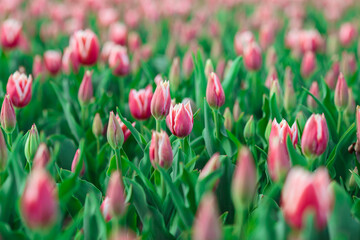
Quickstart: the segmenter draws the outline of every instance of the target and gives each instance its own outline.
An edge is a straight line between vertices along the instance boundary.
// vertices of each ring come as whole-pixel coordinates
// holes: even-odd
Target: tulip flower
[[[349,99],[348,90],[348,86],[345,79],[343,74],[341,73],[340,72],[336,86],[335,90],[335,94],[334,99],[336,107],[340,110],[338,111],[342,111],[347,107]]]
[[[209,76],[206,91],[206,99],[210,107],[213,108],[217,109],[221,107],[225,102],[225,96],[224,91],[221,84],[219,79],[216,73],[212,72]]]
[[[294,146],[297,144],[298,140],[298,129],[295,121],[290,129],[290,127],[286,120],[284,118],[279,124],[275,118],[272,123],[271,130],[269,138],[269,145],[271,145],[273,139],[277,137],[279,138],[280,142],[287,144],[286,143],[288,134]]]
[[[310,212],[314,214],[316,227],[320,229],[326,228],[327,220],[333,208],[334,194],[330,186],[330,179],[326,169],[324,168],[319,168],[315,173],[311,173],[299,167],[294,167],[289,173],[286,179],[281,196],[281,206],[286,222],[295,229],[302,229],[305,225],[307,216]]]
[[[43,63],[41,57],[42,56],[36,55],[34,58],[33,62],[33,66],[32,67],[33,71],[32,72],[35,79],[36,79],[36,77],[43,73],[44,69],[43,68]]]
[[[100,210],[104,218],[107,222],[111,220],[112,216],[111,212],[110,211],[110,200],[108,196],[106,196],[103,201],[100,207]]]
[[[346,47],[351,45],[353,43],[357,36],[357,31],[355,26],[351,23],[345,23],[341,25],[339,32],[339,39],[341,44]]]
[[[262,63],[262,59],[261,50],[257,43],[256,42],[252,42],[245,47],[244,52],[244,63],[247,70],[252,71],[258,71],[261,67]]]
[[[241,113],[240,105],[238,100],[236,98],[233,108],[233,113],[234,121],[237,122],[239,120]]]
[[[34,157],[33,164],[33,168],[37,168],[37,167],[41,168],[45,168],[48,163],[49,163],[50,159],[50,153],[46,144],[45,143],[41,143],[38,148]]]
[[[1,121],[1,125],[4,130],[7,134],[11,134],[14,130],[16,126],[16,116],[12,103],[8,94],[6,94],[4,98],[4,99],[1,110],[1,115],[0,119]]]
[[[112,68],[113,72],[114,75],[119,76],[127,76],[130,70],[130,61],[127,52],[126,48],[119,46],[114,46],[110,52],[108,60],[110,68]]]
[[[327,85],[328,85],[330,89],[334,90],[336,85],[337,79],[340,73],[340,63],[337,61],[335,61],[332,66],[330,70],[327,73],[325,77],[325,81]]]
[[[167,124],[171,132],[176,136],[180,138],[183,138],[187,136],[191,133],[193,126],[193,115],[191,107],[190,102],[189,102],[185,104],[182,103],[174,105],[176,106],[172,106],[171,105],[169,114],[166,119]]]
[[[69,74],[71,71],[71,70],[75,73],[77,73],[79,70],[79,62],[78,57],[75,52],[73,48],[70,46],[69,46],[65,48],[64,51],[62,59],[62,68],[65,73]]]
[[[319,99],[320,96],[318,82],[316,81],[314,81],[311,86],[309,92],[315,96],[315,97]],[[307,104],[310,109],[315,110],[317,108],[317,104],[315,100],[314,100],[312,96],[308,95],[307,98]]]
[[[245,125],[244,130],[244,137],[246,141],[249,141],[253,139],[255,135],[255,124],[254,119],[252,114],[249,119]]]
[[[20,42],[22,28],[22,24],[18,21],[14,19],[6,19],[8,20],[4,21],[2,25],[1,24],[0,35],[1,45],[6,49],[10,49],[14,48],[18,46]]]
[[[232,199],[236,208],[245,207],[251,202],[253,198],[256,191],[257,178],[256,175],[256,167],[251,153],[249,149],[244,147],[239,151],[237,161],[237,165],[234,172],[231,189],[232,189],[231,194],[232,192]]]
[[[107,131],[107,139],[109,144],[114,150],[119,149],[122,147],[124,140],[124,135],[119,123],[119,122],[116,118],[114,113],[111,110]]]
[[[24,191],[21,197],[20,207],[23,220],[28,228],[36,230],[43,230],[48,229],[55,224],[58,216],[58,208],[59,202],[55,183],[51,176],[47,173],[45,169],[41,168],[35,168],[29,176],[26,183]]]
[[[190,78],[191,75],[194,69],[194,64],[192,56],[192,52],[190,48],[185,54],[182,63],[182,69],[186,79]]]
[[[316,68],[316,61],[315,54],[312,52],[306,52],[302,60],[301,67],[301,74],[304,78],[308,78],[313,73]]]
[[[35,124],[33,124],[30,130],[29,130],[27,139],[25,144],[25,148],[24,153],[25,151],[25,156],[28,162],[30,162],[33,158],[37,150],[40,143],[40,140],[38,131]]]
[[[105,42],[102,48],[101,53],[101,59],[104,63],[108,63],[108,59],[111,52],[114,47],[117,46],[116,44],[110,41],[106,41],[108,42]]]
[[[120,172],[116,171],[111,174],[111,175],[107,189],[106,195],[109,199],[109,212],[110,212],[112,216],[119,216],[123,215],[126,209],[125,201],[126,197],[125,195],[124,188],[121,175]]]
[[[235,35],[234,42],[234,48],[237,55],[243,55],[244,51],[244,48],[249,44],[255,41],[255,37],[252,32],[248,31],[242,31],[244,32],[239,32]]]
[[[132,115],[135,119],[140,120],[145,120],[151,117],[151,101],[153,96],[151,84],[144,89],[139,90],[139,91],[132,89],[129,94],[129,108]]]
[[[134,53],[136,51],[140,48],[141,44],[142,44],[140,36],[137,32],[131,32],[129,35],[128,40],[128,44],[130,52]]]
[[[96,63],[98,58],[100,48],[99,46],[99,42],[98,38],[93,31],[92,31],[88,29],[86,30],[80,30],[74,33],[70,41],[70,45],[73,49],[80,63],[84,65],[92,65]]]
[[[165,131],[157,132],[153,131],[152,134],[151,142],[149,150],[149,155],[151,163],[154,168],[157,168],[157,164],[162,167],[166,169],[170,168],[172,164],[173,160],[173,154],[170,141],[168,136],[166,132]]]
[[[260,45],[263,49],[267,49],[268,47],[272,45],[275,39],[276,34],[276,30],[274,24],[270,23],[266,24],[263,24],[260,29],[259,33],[259,37]]]
[[[3,133],[0,129],[0,172],[4,170],[8,159],[7,146],[4,137]]]
[[[77,166],[80,160],[80,149],[77,149],[77,150],[74,156],[71,167],[71,171],[75,173]],[[82,167],[80,172],[79,175],[82,176],[84,175],[85,171],[85,161],[83,161]]]
[[[302,150],[305,156],[311,159],[318,157],[324,153],[326,149],[329,138],[328,128],[324,114],[320,115],[321,114],[313,114],[308,120],[305,125],[302,136],[301,143]]]
[[[125,46],[127,42],[128,32],[127,28],[124,24],[120,23],[114,23],[110,26],[109,31],[109,39],[114,43],[123,46]]]
[[[24,74],[17,71],[14,74],[10,75],[6,88],[7,93],[10,97],[12,104],[16,107],[20,108],[24,107],[30,102],[32,95],[32,78],[30,74],[28,77]]]
[[[90,102],[93,96],[92,74],[92,71],[86,71],[82,80],[78,93],[78,99],[81,105],[84,106],[88,105]]]
[[[200,170],[199,178],[197,179],[201,180],[205,179],[207,177],[212,173],[218,169],[219,169],[221,164],[220,161],[220,155],[219,153],[215,153],[208,161],[201,171]]]
[[[153,95],[151,102],[151,113],[154,117],[155,119],[160,120],[164,119],[169,113],[171,103],[170,90],[169,82],[167,81],[162,81],[157,84],[157,87]]]
[[[62,64],[62,59],[61,52],[59,51],[53,50],[49,50],[45,52],[43,58],[44,56],[44,64],[47,70],[51,75],[55,75],[61,70]]]
[[[102,134],[103,128],[103,124],[99,113],[96,113],[94,118],[92,127],[92,131],[95,137],[100,137]]]
[[[271,143],[269,146],[267,162],[268,168],[269,173],[272,180],[275,181],[281,180],[286,174],[290,168],[290,161],[287,149],[285,142],[281,142],[279,137],[275,136],[272,140],[271,138]]]

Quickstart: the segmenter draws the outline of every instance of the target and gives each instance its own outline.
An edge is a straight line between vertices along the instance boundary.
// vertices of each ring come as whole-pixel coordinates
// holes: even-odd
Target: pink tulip
[[[290,138],[294,146],[297,144],[298,140],[298,130],[296,122],[290,127],[286,120],[284,118],[280,123],[277,123],[276,119],[273,120],[269,139],[269,145],[271,145],[273,139],[278,137],[280,142],[285,144],[286,146],[287,136],[290,136]]]
[[[157,164],[161,167],[167,169],[171,167],[173,160],[173,154],[170,141],[168,136],[166,132],[165,131],[157,132],[153,131],[152,133],[152,137],[150,146],[149,151],[149,155],[151,163],[154,168],[157,168]]]
[[[71,46],[69,46],[65,48],[64,53],[62,59],[62,68],[65,73],[69,74],[71,71],[71,70],[75,73],[77,73],[79,70],[79,61],[75,52]]]
[[[151,117],[151,102],[153,94],[151,84],[144,89],[139,90],[139,91],[132,89],[129,94],[129,108],[132,115],[135,119],[140,120],[145,120]]]
[[[339,61],[335,61],[332,66],[331,68],[327,73],[325,77],[325,81],[327,85],[328,85],[330,89],[334,90],[336,85],[337,79],[340,73],[340,65]]]
[[[141,40],[140,35],[136,32],[131,32],[129,35],[128,40],[128,44],[130,52],[132,52],[132,53],[139,49],[142,43]]]
[[[55,75],[61,70],[62,64],[62,60],[61,51],[49,50],[45,52],[43,58],[44,56],[44,64],[47,70],[51,75]]]
[[[261,26],[259,33],[259,39],[262,49],[266,49],[271,45],[272,45],[275,39],[276,34],[276,30],[274,24],[269,23]]]
[[[81,105],[88,105],[93,97],[93,93],[92,76],[92,71],[86,71],[82,80],[78,93],[78,99]]]
[[[348,88],[346,81],[342,73],[340,73],[336,86],[335,90],[335,94],[334,98],[335,104],[338,109],[344,110],[347,106],[349,101]]]
[[[253,42],[249,44],[244,48],[244,63],[247,70],[252,71],[258,71],[261,67],[262,63],[262,59],[261,50],[257,43],[255,42]]]
[[[191,107],[190,102],[185,103],[187,104],[180,103],[173,106],[171,105],[169,114],[166,119],[167,124],[169,128],[172,133],[173,134],[178,137],[181,138],[188,136],[191,132],[193,127],[193,115]]]
[[[200,170],[199,178],[197,179],[201,180],[204,179],[208,176],[215,171],[220,168],[221,163],[220,162],[220,155],[219,153],[215,153],[208,161],[201,171]]]
[[[114,46],[110,52],[108,60],[110,68],[114,69],[113,70],[113,74],[117,76],[127,76],[130,70],[130,61],[127,52],[126,48],[116,45],[118,46]]]
[[[120,125],[120,118],[113,113],[111,110],[109,120],[107,127],[107,140],[109,144],[114,150],[116,149],[120,149],[122,146],[124,142],[124,134]]]
[[[22,24],[16,20],[12,19],[6,19],[8,20],[4,21],[2,25],[1,24],[0,35],[1,45],[6,49],[10,49],[14,48],[18,46],[20,42],[22,28]]]
[[[316,68],[317,64],[316,63],[316,58],[314,53],[310,51],[306,52],[302,60],[301,67],[301,74],[304,78],[308,78],[313,73]]]
[[[212,72],[211,72],[208,78],[207,86],[206,91],[206,99],[210,107],[215,108],[220,108],[225,102],[225,96],[224,91],[222,87],[221,83],[216,73]]]
[[[194,69],[194,64],[192,56],[192,51],[189,49],[185,54],[182,62],[182,66],[183,72],[186,78],[190,78],[191,75]]]
[[[321,155],[325,152],[329,138],[328,128],[324,114],[320,115],[321,114],[313,114],[307,121],[304,128],[301,143],[302,150],[305,156],[312,159]]]
[[[71,167],[71,171],[74,172],[75,172],[80,159],[80,149],[77,149],[77,150],[74,156]],[[81,170],[80,172],[80,176],[83,176],[85,172],[85,161],[83,161],[83,165]]]
[[[17,70],[14,74],[10,75],[6,88],[7,94],[9,94],[11,101],[15,107],[21,108],[26,106],[30,101],[32,96],[32,78],[30,74],[28,77],[24,74],[22,73],[20,74]]]
[[[106,7],[101,9],[98,11],[98,21],[99,25],[105,27],[109,26],[117,21],[119,16],[118,15],[118,11],[114,8],[110,7]]]
[[[334,194],[330,185],[330,179],[326,169],[324,168],[319,168],[315,173],[311,173],[299,167],[294,167],[289,173],[282,191],[281,200],[281,206],[286,222],[291,226],[297,229],[302,229],[306,223],[307,215],[310,212],[314,214],[316,226],[318,229],[322,229],[326,226],[328,218],[333,208]]]
[[[112,216],[111,212],[110,211],[110,200],[108,196],[106,196],[103,201],[100,207],[100,210],[104,218],[107,222],[111,220]]]
[[[56,222],[58,214],[58,199],[56,187],[55,183],[51,176],[47,173],[45,169],[41,168],[35,168],[31,173],[28,178],[25,187],[24,191],[21,198],[21,211],[22,217],[27,226],[31,229],[48,229]]]
[[[345,23],[341,25],[339,33],[339,39],[341,44],[346,47],[351,45],[353,43],[357,36],[357,30],[355,26],[351,23]]]
[[[124,24],[120,23],[115,23],[111,25],[109,31],[109,37],[112,42],[119,45],[125,46],[127,42],[128,33],[127,28]]]
[[[314,81],[311,86],[309,91],[317,98],[319,99],[320,96],[318,82],[316,81]],[[316,109],[317,105],[316,101],[314,100],[312,96],[308,95],[307,98],[307,103],[308,107],[312,109]]]
[[[244,52],[244,48],[250,43],[255,41],[255,38],[252,32],[248,31],[244,31],[242,32],[238,32],[235,36],[234,41],[234,45],[235,51],[237,55],[243,55]]]
[[[32,72],[35,79],[38,78],[36,77],[43,73],[44,69],[44,68],[41,56],[37,55],[34,57],[33,64],[33,68],[32,66],[33,71]]]
[[[271,143],[269,146],[267,162],[268,168],[269,173],[272,180],[275,181],[281,180],[286,174],[290,168],[290,161],[287,149],[285,142],[281,142],[280,137],[275,137],[271,139]]]
[[[84,65],[92,65],[96,63],[98,58],[100,46],[99,48],[99,42],[98,38],[93,31],[92,31],[88,29],[86,30],[80,30],[74,33],[70,41],[70,44],[74,51],[80,63]]]
[[[157,83],[157,86],[152,98],[151,103],[151,112],[155,119],[161,120],[165,118],[169,113],[171,103],[170,90],[169,82],[167,81],[162,81],[161,79],[161,81]]]
[[[16,126],[16,115],[14,110],[13,105],[8,94],[6,94],[3,101],[1,111],[1,115],[0,119],[1,121],[1,125],[4,130],[7,134],[11,134],[14,130]]]
[[[124,214],[126,209],[125,200],[126,198],[121,174],[117,171],[116,171],[111,174],[111,175],[108,186],[106,195],[109,199],[109,212],[114,216],[120,216]]]
[[[103,46],[101,52],[101,60],[106,63],[108,63],[108,59],[110,54],[112,50],[116,45],[116,44],[111,41],[107,41]]]
[[[50,160],[50,153],[46,144],[45,143],[41,143],[38,148],[34,157],[33,162],[33,168],[45,168],[49,162]]]
[[[302,30],[300,34],[299,42],[301,50],[304,53],[309,52],[307,51],[316,52],[318,51],[323,47],[324,43],[324,42],[320,34],[317,30]]]
[[[341,69],[344,75],[349,76],[353,76],[355,73],[357,69],[357,63],[356,58],[354,53],[349,53],[344,51],[342,54],[341,65]]]

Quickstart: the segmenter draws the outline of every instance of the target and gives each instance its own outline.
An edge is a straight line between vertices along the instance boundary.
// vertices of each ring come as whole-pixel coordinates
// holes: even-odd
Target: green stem
[[[218,118],[218,114],[217,110],[213,109],[212,109],[214,121],[216,132],[216,137],[219,138],[220,138],[220,128]]]
[[[246,222],[246,218],[247,214],[246,209],[245,210],[244,206],[237,206],[236,211],[236,224],[235,233],[238,237],[238,239],[243,239],[243,236],[244,226]]]
[[[161,199],[164,200],[166,196],[166,190],[165,181],[162,175],[160,173],[161,188]]]
[[[99,137],[96,137],[97,147],[97,153],[101,152],[100,151],[100,141]]]
[[[116,159],[117,170],[120,171],[121,169],[120,170],[121,166],[121,158],[120,149],[116,149],[115,151]]]
[[[340,137],[341,124],[343,115],[343,111],[341,110],[339,110],[338,115],[337,131],[337,132]]]
[[[185,149],[184,138],[179,139],[180,141],[180,146],[183,152],[185,151]]]
[[[9,147],[10,152],[11,151],[12,145],[12,133],[7,133],[6,136],[7,134],[7,139]]]
[[[159,132],[160,132],[161,128],[161,120],[156,119],[156,131]]]
[[[124,84],[124,80],[125,80],[124,78],[120,78],[119,83],[119,92],[120,106],[119,106],[121,110],[123,110],[124,104],[124,94],[125,96],[124,91],[125,93]]]

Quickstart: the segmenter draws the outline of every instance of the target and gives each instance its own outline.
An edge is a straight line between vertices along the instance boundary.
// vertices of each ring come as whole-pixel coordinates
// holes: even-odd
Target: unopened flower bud
[[[312,51],[307,51],[303,57],[301,65],[301,75],[305,78],[306,78],[310,77],[312,73],[313,73],[316,68],[317,64],[316,63],[316,59],[315,55]]]
[[[103,128],[103,124],[99,113],[96,113],[94,118],[92,127],[92,131],[95,137],[100,137],[102,134]]]
[[[173,134],[178,137],[181,138],[188,136],[191,132],[193,127],[193,115],[191,107],[190,102],[189,102],[185,104],[182,103],[174,105],[176,106],[171,105],[169,114],[168,115],[166,119],[166,121],[167,125],[172,133]]]
[[[220,165],[220,155],[219,153],[215,153],[208,161],[206,164],[200,172],[199,177],[198,179],[201,180],[205,179],[205,178],[218,169],[219,169]]]
[[[32,160],[37,150],[40,143],[40,140],[38,131],[35,124],[33,124],[30,130],[29,130],[27,139],[25,145],[25,156],[28,161]]]
[[[16,107],[20,108],[24,107],[30,102],[32,95],[32,78],[30,74],[28,77],[24,74],[17,71],[15,73],[10,75],[6,88],[6,92],[10,97],[12,104]]]
[[[244,128],[244,138],[247,140],[245,141],[249,141],[254,138],[255,134],[255,123],[253,117],[253,115],[251,115]]]
[[[153,95],[151,102],[151,112],[155,119],[160,120],[164,119],[169,113],[171,103],[170,90],[169,82],[167,81],[161,81],[157,86],[157,87]]]
[[[109,210],[113,216],[119,216],[123,215],[126,209],[125,199],[126,199],[124,188],[121,175],[118,171],[116,171],[111,174],[107,190],[107,196],[109,199]]]
[[[210,73],[207,84],[206,93],[206,99],[208,103],[211,108],[215,108],[217,109],[221,107],[225,102],[225,94],[223,88],[217,75],[215,75],[217,74],[213,72],[211,73]]]
[[[34,157],[33,164],[33,168],[38,168],[36,167],[45,168],[48,163],[49,163],[50,159],[50,153],[46,144],[45,143],[41,143],[38,148]]]
[[[335,94],[334,99],[336,107],[341,111],[343,110],[347,107],[349,98],[348,93],[348,86],[345,79],[343,74],[341,73],[340,72],[336,86],[335,90]]]
[[[281,113],[281,111],[283,107],[283,96],[282,92],[278,79],[274,79],[272,83],[272,85],[270,89],[270,99],[274,96],[275,96],[278,109]]]
[[[261,50],[257,43],[253,42],[247,45],[244,50],[244,63],[247,70],[252,71],[258,71],[261,67],[262,63],[262,59]]]
[[[116,118],[113,112],[111,110],[110,114],[107,131],[107,139],[109,144],[114,150],[122,147],[124,140],[124,135],[121,127],[120,126],[119,122]]]
[[[88,105],[90,102],[93,96],[92,74],[92,71],[86,71],[81,83],[78,93],[78,99],[81,105],[84,106]]]
[[[268,157],[267,159],[268,169],[270,176],[273,181],[277,181],[283,179],[283,178],[286,174],[290,168],[290,161],[286,145],[286,142],[281,142],[279,137],[273,137],[275,138],[271,139],[271,144],[269,144]]]
[[[227,107],[225,110],[223,117],[224,115],[224,125],[227,130],[231,132],[232,128],[233,128],[233,124],[232,115],[230,109]]]
[[[355,26],[351,23],[345,23],[341,25],[339,33],[339,39],[341,44],[346,47],[351,45],[353,43],[357,36],[357,31]]]
[[[309,92],[310,90],[310,93],[314,95],[317,98],[319,98],[320,95],[319,90],[318,82],[316,81],[314,81],[311,86]],[[313,97],[309,95],[307,97],[307,104],[308,106],[311,110],[315,110],[317,108],[317,104]]]
[[[71,167],[71,171],[74,172],[75,172],[80,159],[80,149],[77,149],[77,150],[74,156]],[[80,172],[80,176],[83,176],[85,172],[85,161],[83,161],[83,164]]]
[[[149,151],[150,159],[151,163],[154,168],[157,168],[157,164],[161,167],[167,169],[172,166],[173,158],[173,154],[170,141],[168,136],[166,132],[165,131],[157,132],[153,131],[152,134],[151,142]]]
[[[233,117],[235,122],[237,122],[239,120],[241,112],[239,101],[236,98],[233,108]]]
[[[80,63],[88,66],[91,65],[95,64],[97,61],[100,49],[98,37],[96,36],[94,32],[89,29],[85,30],[80,30],[74,33],[70,41],[70,44],[74,51]]]
[[[14,130],[16,125],[16,117],[14,109],[12,103],[8,94],[6,94],[4,98],[4,99],[1,110],[1,125],[4,130],[7,134],[11,134]]]

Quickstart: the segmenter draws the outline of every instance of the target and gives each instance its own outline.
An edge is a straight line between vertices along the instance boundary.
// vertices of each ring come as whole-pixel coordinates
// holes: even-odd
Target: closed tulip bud
[[[302,150],[305,156],[310,159],[313,159],[322,155],[325,151],[328,143],[329,137],[328,127],[326,121],[324,114],[320,115],[321,114],[313,114],[308,120],[305,125],[303,132],[301,143]]]
[[[154,168],[157,168],[157,164],[161,167],[167,169],[171,167],[173,160],[173,154],[170,141],[168,136],[166,132],[165,131],[157,132],[153,131],[152,133],[152,137],[149,151],[149,155],[151,163]]]
[[[125,202],[126,198],[121,174],[117,171],[116,171],[111,174],[111,175],[107,189],[107,196],[109,199],[109,209],[110,213],[114,216],[120,216],[124,214],[126,209],[126,205]]]
[[[8,159],[7,146],[2,132],[0,129],[0,172],[4,170]]]
[[[245,47],[244,52],[244,63],[247,70],[252,71],[258,71],[261,67],[262,63],[262,59],[261,50],[257,43],[253,42],[252,42]]]
[[[32,78],[30,74],[28,77],[24,74],[17,71],[9,77],[6,88],[7,93],[10,97],[12,104],[16,107],[20,108],[24,107],[30,102],[32,95]]]
[[[66,73],[68,74],[72,71],[71,70],[75,73],[77,73],[79,70],[79,64],[80,64],[77,56],[74,50],[71,46],[65,47],[62,59],[62,70]]]
[[[137,32],[131,32],[129,35],[128,40],[128,44],[130,52],[132,52],[133,53],[139,49],[142,43],[140,36]]]
[[[176,91],[178,88],[180,84],[180,60],[177,56],[173,61],[170,69],[169,76],[169,81],[172,87],[172,90]]]
[[[233,63],[233,61],[232,60],[228,60],[225,67],[224,72],[224,78],[226,78],[230,70]]]
[[[209,193],[203,197],[199,205],[194,223],[193,230],[192,239],[197,240],[218,240],[222,239],[222,231],[221,224],[219,220],[219,215],[217,203],[216,198],[214,194]]]
[[[25,156],[28,161],[32,160],[37,150],[40,143],[40,140],[38,131],[35,124],[33,124],[30,130],[29,130],[27,139],[25,145]]]
[[[89,29],[85,29],[87,30],[80,30],[74,33],[71,39],[70,44],[74,51],[80,63],[87,66],[95,64],[97,61],[100,49],[98,37],[96,36],[94,32]]]
[[[288,134],[294,146],[297,144],[298,140],[298,129],[295,121],[290,129],[290,127],[286,120],[284,118],[280,123],[280,124],[274,119],[272,123],[271,130],[269,138],[269,145],[271,145],[273,139],[278,138],[279,138],[280,142],[286,144],[287,138]]]
[[[14,48],[18,46],[20,42],[22,28],[22,24],[18,21],[13,19],[6,19],[8,20],[4,21],[1,27],[0,33],[1,45],[6,49],[10,49]]]
[[[208,161],[201,171],[200,170],[199,178],[197,179],[201,180],[205,179],[208,176],[215,171],[220,168],[221,163],[220,162],[220,155],[219,153],[215,153]]]
[[[344,77],[342,73],[340,73],[336,86],[335,90],[335,94],[334,99],[336,107],[341,111],[342,111],[347,107],[349,100],[348,90],[348,86]]]
[[[188,136],[191,132],[193,127],[193,115],[191,107],[190,102],[189,102],[185,104],[182,103],[174,105],[176,106],[171,105],[169,114],[166,119],[167,125],[172,133],[173,134],[178,137],[181,138]]]
[[[160,120],[164,119],[169,113],[171,103],[170,90],[169,82],[167,81],[160,81],[157,85],[157,86],[151,101],[151,113],[155,119]]]
[[[319,99],[320,96],[318,82],[316,81],[314,81],[311,86],[309,92],[315,96],[315,97]],[[309,95],[307,97],[307,104],[310,109],[315,110],[317,108],[317,104],[313,97]]]
[[[133,89],[130,91],[129,98],[129,108],[132,115],[135,119],[140,120],[145,120],[151,117],[151,102],[153,94],[152,91],[152,86],[150,85],[143,89],[137,91]]]
[[[236,98],[233,108],[233,117],[235,122],[237,122],[240,118],[241,111],[239,102]]]
[[[353,43],[357,36],[357,31],[355,26],[351,23],[345,23],[341,25],[339,33],[339,39],[341,44],[345,47],[349,46]]]
[[[284,100],[284,107],[287,112],[291,112],[296,106],[296,96],[293,85],[293,81],[292,72],[290,67],[287,67],[285,72],[284,85],[285,83]]]
[[[210,78],[209,77],[212,72],[214,72],[214,67],[212,63],[211,59],[207,59],[205,66],[205,70],[204,71],[206,78]]]
[[[44,64],[46,69],[51,75],[55,75],[61,70],[62,64],[62,59],[61,52],[59,51],[53,50],[49,50],[45,52],[43,58],[44,56]]]
[[[46,144],[45,143],[41,143],[38,148],[34,157],[33,163],[33,168],[45,168],[49,162],[50,160],[50,153]]]
[[[210,107],[213,108],[217,109],[221,107],[225,102],[225,94],[223,88],[219,79],[215,72],[211,72],[213,73],[210,73],[207,84],[206,93],[206,99]]]
[[[239,32],[235,35],[234,42],[234,48],[237,55],[243,55],[244,51],[244,48],[249,44],[255,41],[255,37],[252,32],[248,31],[242,31],[244,32]]]
[[[127,52],[126,48],[125,48],[121,46],[114,46],[110,52],[108,60],[110,68],[113,70],[113,74],[117,76],[125,76],[129,74],[130,70],[130,61]]]
[[[322,229],[326,226],[328,217],[329,217],[333,208],[334,198],[334,194],[330,185],[330,179],[326,169],[322,168],[317,169],[313,174],[299,167],[293,167],[290,171],[286,179],[281,196],[281,206],[286,222],[295,229],[302,229],[305,225],[308,213],[312,212],[315,218],[315,222],[317,229]]]
[[[296,122],[300,125],[298,126],[302,129],[304,128],[306,123],[306,119],[304,113],[301,111],[299,111],[296,115]]]
[[[103,128],[103,124],[99,113],[96,113],[94,118],[92,127],[92,131],[95,137],[100,137],[102,134]]]
[[[112,215],[110,211],[109,197],[106,196],[103,201],[100,207],[100,210],[106,222],[110,221],[112,217]]]
[[[272,180],[275,181],[281,180],[286,174],[290,168],[290,161],[287,149],[286,144],[285,142],[280,142],[280,138],[278,137],[273,137],[275,138],[271,139],[271,143],[269,146],[267,162],[268,168],[269,173]]]
[[[316,68],[317,65],[316,62],[315,54],[311,51],[307,51],[303,57],[301,65],[301,75],[305,78],[306,78],[310,77],[312,73],[313,73]]]
[[[249,149],[244,146],[240,151],[238,156],[237,163],[233,177],[231,189],[232,197],[233,202],[236,208],[247,207],[251,202],[253,198],[256,191],[257,178],[256,173],[256,169],[255,164],[253,158]]]
[[[75,173],[76,169],[80,159],[80,149],[77,149],[77,150],[74,156],[71,167],[71,171]],[[85,161],[83,161],[82,167],[79,175],[82,176],[84,175],[85,171]]]
[[[189,49],[184,56],[182,63],[182,67],[184,75],[186,79],[190,78],[190,77],[192,73],[194,68],[194,64],[192,56],[192,51]]]
[[[36,230],[44,230],[48,229],[53,226],[57,219],[58,215],[58,206],[59,204],[57,191],[55,183],[51,176],[47,173],[45,169],[41,168],[37,168],[32,171],[27,180],[24,191],[21,197],[21,201],[20,205],[21,209],[21,214],[24,221],[28,228]]]
[[[16,126],[16,116],[12,103],[8,94],[6,94],[4,98],[4,99],[1,110],[1,125],[4,130],[7,134],[11,134],[14,130]]]
[[[43,63],[41,57],[42,56],[36,55],[34,58],[33,63],[32,72],[35,79],[36,79],[36,77],[43,73],[44,69],[43,68]]]
[[[114,23],[110,26],[109,33],[109,37],[112,42],[119,45],[125,46],[127,42],[128,32],[127,28],[124,24],[120,23]]]
[[[253,139],[255,135],[255,123],[253,117],[253,115],[251,115],[244,128],[244,139],[245,137],[246,141],[249,141]]]
[[[227,130],[231,132],[232,128],[233,128],[233,124],[232,115],[230,109],[227,107],[225,110],[223,117],[224,117],[224,125]]]
[[[281,111],[283,107],[283,101],[284,101],[282,92],[278,79],[274,79],[272,83],[272,85],[270,89],[270,99],[274,96],[275,96],[277,105],[279,111]]]
[[[119,122],[116,118],[113,112],[111,110],[110,114],[108,126],[107,131],[107,139],[110,146],[115,150],[115,149],[119,149],[122,147],[124,140],[124,135],[119,123]]]
[[[81,105],[84,106],[88,105],[90,102],[93,96],[92,74],[94,72],[90,71],[86,71],[82,80],[78,93],[78,99]]]

